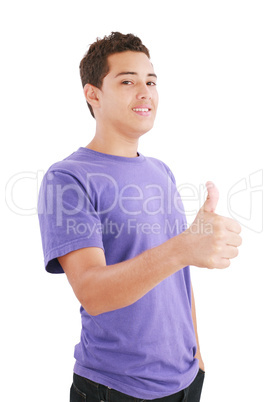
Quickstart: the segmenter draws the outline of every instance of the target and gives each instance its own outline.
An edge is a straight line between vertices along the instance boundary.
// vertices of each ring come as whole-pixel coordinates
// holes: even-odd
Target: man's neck
[[[132,139],[121,136],[114,136],[110,135],[110,136],[106,135],[104,136],[96,132],[96,133],[93,139],[86,147],[95,151],[103,153],[117,156],[128,157],[138,157],[137,151],[138,147],[138,139]]]

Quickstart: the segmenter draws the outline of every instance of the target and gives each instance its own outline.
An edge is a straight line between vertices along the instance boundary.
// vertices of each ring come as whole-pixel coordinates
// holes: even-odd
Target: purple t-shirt
[[[133,258],[144,251],[157,246],[186,229],[186,221],[183,206],[172,173],[164,163],[154,158],[141,155],[135,158],[130,158],[108,155],[84,148],[80,148],[64,160],[53,165],[44,176],[39,195],[39,216],[46,271],[54,273],[64,272],[56,258],[78,249],[88,247],[99,247],[104,250],[107,266]],[[80,342],[75,348],[75,373],[119,391],[141,399],[155,399],[175,393],[187,387],[194,379],[198,371],[198,361],[194,358],[196,351],[196,343],[191,313],[191,288],[189,267],[185,267],[164,280],[139,300],[127,307],[95,316],[90,316],[81,305],[82,328]]]

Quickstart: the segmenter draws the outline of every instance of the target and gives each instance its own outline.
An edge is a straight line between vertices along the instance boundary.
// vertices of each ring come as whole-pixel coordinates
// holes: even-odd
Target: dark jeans
[[[119,392],[115,390],[82,377],[74,374],[73,382],[70,393],[70,402],[137,402],[150,401],[148,400],[139,399]],[[164,402],[199,402],[200,400],[201,394],[205,373],[200,369],[195,379],[189,387],[175,394],[161,398],[153,399],[153,401]]]

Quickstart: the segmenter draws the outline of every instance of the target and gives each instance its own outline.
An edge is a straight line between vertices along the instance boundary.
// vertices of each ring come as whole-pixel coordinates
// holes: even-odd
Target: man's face
[[[108,129],[122,135],[137,138],[151,129],[155,119],[158,103],[158,95],[156,87],[156,76],[152,65],[148,57],[143,52],[137,52],[128,51],[114,54],[108,57],[109,72],[103,81],[103,85],[99,93],[99,106],[95,112],[97,122]]]

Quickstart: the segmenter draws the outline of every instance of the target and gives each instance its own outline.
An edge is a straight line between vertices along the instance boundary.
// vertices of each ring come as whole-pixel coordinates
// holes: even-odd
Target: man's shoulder
[[[173,174],[169,166],[163,161],[158,158],[153,157],[149,156],[146,157],[147,161],[156,167],[165,171],[168,175],[173,177]]]
[[[74,176],[80,172],[85,170],[89,170],[90,166],[94,167],[94,160],[86,155],[86,157],[82,151],[84,150],[81,148],[79,148],[63,159],[58,161],[54,163],[48,168],[47,173],[48,174],[50,174],[58,172],[63,173],[70,174]]]

